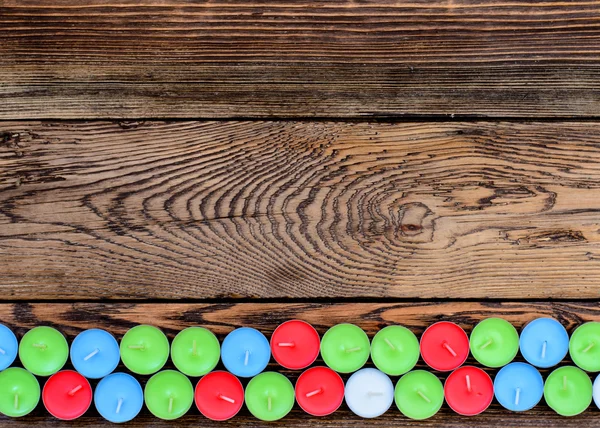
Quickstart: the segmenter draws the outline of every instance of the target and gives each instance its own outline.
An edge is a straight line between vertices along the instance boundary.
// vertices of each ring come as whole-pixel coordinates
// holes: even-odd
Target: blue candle
[[[598,375],[595,380],[593,384],[593,400],[595,404],[599,409],[600,407],[600,375]]]
[[[494,381],[494,393],[499,403],[508,410],[519,412],[529,410],[539,403],[543,395],[544,385],[543,379],[539,371],[531,365],[519,362],[514,362],[503,367],[497,374]]]
[[[113,373],[100,381],[97,386],[95,391],[94,398],[95,406],[100,415],[107,420],[114,423],[121,423],[130,421],[139,414],[142,408],[144,400],[142,387],[138,381],[131,375],[124,373]]]
[[[538,318],[526,325],[521,332],[519,345],[521,353],[526,360],[534,366],[542,368],[548,368],[556,365],[563,360],[567,353],[569,348],[569,337],[564,327],[556,320],[552,318]]]
[[[252,377],[262,372],[267,366],[271,356],[269,342],[265,336],[257,330],[252,328],[243,327],[235,330],[228,334],[222,343],[221,352],[221,356],[223,363],[228,371],[237,376],[242,377]]]
[[[73,341],[70,352],[71,356],[71,361],[75,369],[86,378],[95,379],[103,378],[113,372],[119,364],[120,358],[119,346],[116,340],[111,334],[106,331],[98,329],[91,329],[81,332]]]
[[[0,325],[0,371],[1,371],[7,368],[13,363],[16,358],[18,351],[18,342],[16,337],[12,331],[7,327],[1,324]]]

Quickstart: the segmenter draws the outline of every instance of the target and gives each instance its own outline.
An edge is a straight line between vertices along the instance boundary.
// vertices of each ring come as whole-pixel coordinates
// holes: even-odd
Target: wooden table
[[[353,321],[372,334],[385,325],[401,323],[420,333],[430,323],[447,318],[469,329],[481,318],[499,315],[519,326],[542,314],[556,317],[570,329],[600,316],[600,2],[566,2],[440,1],[322,1],[212,2],[133,0],[1,0],[0,11],[0,320],[21,333],[38,324],[55,325],[71,339],[84,328],[101,327],[119,335],[138,322],[161,326],[170,337],[188,325],[206,325],[221,337],[242,324],[270,333],[279,322],[296,317],[312,322],[321,333],[336,322]],[[576,418],[559,418],[543,403],[530,412],[514,415],[495,404],[481,416],[464,419],[446,408],[420,426],[597,426],[599,410],[592,408]],[[209,423],[194,410],[176,423],[162,422],[144,411],[131,426],[262,426],[245,411],[229,423]],[[277,426],[320,427],[365,426],[346,407],[324,420],[310,417],[296,409]],[[2,426],[101,426],[104,421],[91,409],[78,423],[60,423],[40,408],[19,422],[0,417]],[[416,425],[394,409],[369,423],[378,426]]]

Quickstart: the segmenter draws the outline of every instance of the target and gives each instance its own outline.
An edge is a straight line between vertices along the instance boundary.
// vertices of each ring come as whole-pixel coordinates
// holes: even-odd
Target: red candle
[[[195,390],[195,403],[201,413],[206,417],[212,420],[219,421],[224,421],[233,417],[238,413],[242,406],[244,401],[244,390],[242,385],[238,378],[229,372],[223,371],[215,371],[206,375],[199,380]]]
[[[467,335],[461,327],[451,322],[442,321],[434,324],[427,328],[421,337],[420,348],[422,357],[426,364],[435,370],[444,371],[450,371],[455,369],[462,365],[467,359],[469,352],[469,340]]]
[[[49,378],[44,386],[42,394],[42,398],[44,405],[50,414],[59,419],[64,420],[71,420],[76,419],[83,415],[91,405],[92,399],[92,389],[87,379],[77,372],[70,370],[63,370],[53,375]]]
[[[329,415],[336,411],[340,406],[344,397],[344,384],[342,378],[334,371],[326,367],[314,367],[307,370],[300,375],[296,383],[295,390],[296,399],[300,407],[309,414],[315,416],[324,416]]]
[[[319,353],[320,343],[320,339],[316,330],[309,324],[303,321],[297,320],[290,320],[278,326],[273,333],[270,341],[273,358],[283,367],[294,370],[302,369],[307,367],[315,361]]]
[[[481,369],[473,366],[464,366],[456,370],[449,375],[444,386],[444,393],[446,401],[450,407],[457,413],[464,416],[471,416],[479,414],[486,410],[491,403],[494,396],[493,383],[489,375]]]

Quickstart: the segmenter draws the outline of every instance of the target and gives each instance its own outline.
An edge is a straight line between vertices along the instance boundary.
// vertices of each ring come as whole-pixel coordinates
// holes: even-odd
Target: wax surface
[[[44,326],[40,326],[29,330],[23,337],[19,346],[19,357],[24,367],[29,371],[38,376],[49,376],[59,371],[65,364],[69,355],[69,348],[65,337],[57,330],[53,328]]]
[[[544,381],[541,374],[536,368],[529,364],[520,362],[513,362],[500,369],[494,380],[494,393],[496,398],[501,405],[507,409],[513,411],[526,411],[531,409],[538,404],[543,395],[544,385]]]
[[[500,318],[488,318],[477,324],[471,333],[470,338],[470,350],[476,360],[482,365],[495,368],[504,366],[512,361],[518,353],[519,347],[519,337],[518,333],[512,324],[505,320]]]
[[[94,401],[96,409],[103,418],[114,423],[122,423],[130,421],[136,417],[142,409],[144,401],[142,388],[139,382],[131,375],[124,373],[113,373],[100,381],[96,387],[94,395]]]
[[[569,337],[564,327],[557,320],[550,318],[538,318],[527,324],[522,330],[520,338],[520,350],[522,355],[528,362],[536,367],[545,368],[553,367],[563,360],[568,351],[569,345]]]
[[[321,343],[321,355],[326,365],[332,369],[340,373],[351,373],[363,367],[370,355],[370,344],[369,339],[365,332],[358,326],[351,324],[339,324],[330,328],[323,337]]]
[[[281,419],[287,415],[291,410],[294,404],[294,388],[292,384],[284,375],[274,372],[264,372],[251,379],[246,388],[245,395],[245,400],[248,410],[257,418],[264,421],[273,421]]]
[[[153,375],[148,381],[144,390],[144,398],[146,406],[151,413],[157,417],[164,420],[173,420],[182,417],[192,407],[194,396],[194,392],[192,384],[186,376],[179,372],[172,370],[164,370]]]
[[[92,389],[87,379],[77,372],[69,370],[65,370],[57,373],[50,377],[45,384],[42,393],[42,399],[45,406],[49,413],[58,419],[65,420],[73,420],[78,418],[84,414],[89,408],[92,402]]]
[[[469,340],[464,330],[456,324],[449,322],[442,321],[434,324],[427,328],[421,337],[420,346],[421,354],[425,363],[435,370],[444,371],[450,371],[455,369],[465,362],[469,353]]]
[[[388,326],[379,331],[374,337],[371,344],[371,357],[375,366],[386,374],[396,376],[401,375],[411,370],[416,364],[420,355],[420,350],[419,343],[415,335],[408,329],[401,326],[393,325],[395,326]]]
[[[325,416],[331,414],[337,410],[343,402],[344,394],[344,384],[342,379],[339,374],[327,367],[314,367],[307,370],[300,375],[296,383],[295,390],[296,400],[301,408],[307,413],[314,416]]]
[[[71,361],[75,369],[84,376],[91,379],[99,379],[108,375],[114,371],[120,362],[120,353],[119,346],[115,338],[111,334],[106,331],[98,329],[90,329],[82,332],[73,340],[70,351]]]
[[[121,340],[120,349],[121,358],[126,367],[133,372],[139,374],[147,375],[155,373],[163,367],[168,359],[169,355],[169,343],[167,338],[162,331],[155,327],[147,325],[139,325],[129,330]]]
[[[305,368],[312,364],[318,356],[320,347],[320,340],[319,335],[315,329],[309,324],[303,321],[297,320],[290,320],[278,326],[273,333],[271,339],[271,351],[275,360],[282,366],[289,369],[296,370]]]
[[[376,369],[370,368],[364,368],[351,375],[346,384],[345,393],[345,399],[346,403],[352,412],[361,417],[366,418],[373,418],[383,415],[391,406],[394,399],[394,387],[389,377],[384,373]]]
[[[544,397],[548,405],[558,414],[564,416],[574,416],[579,414],[586,410],[591,403],[593,394],[593,386],[589,377],[585,372],[578,368],[573,366],[564,366],[555,370],[547,377],[544,389]]]
[[[21,368],[13,367],[0,372],[0,413],[10,417],[22,417],[34,410],[38,403],[40,398],[40,386],[38,380],[29,372]]]
[[[578,327],[572,334],[569,344],[569,352],[572,359],[575,364],[582,369],[589,372],[596,372],[600,371],[600,322],[588,322]]]
[[[423,370],[416,370],[408,373],[400,378],[395,388],[395,402],[399,410],[406,416],[412,419],[421,420],[429,418],[435,415],[440,409],[444,401],[444,391],[442,383],[434,374]]]
[[[252,328],[243,327],[235,330],[228,334],[223,342],[221,350],[221,356],[223,363],[229,372],[240,377],[253,377],[260,373],[267,367],[271,355],[269,342],[265,336],[257,330]]]
[[[0,324],[0,371],[1,371],[7,368],[15,361],[18,351],[18,343],[17,339],[15,335],[9,328],[2,324]]]
[[[177,334],[172,343],[171,348],[171,357],[176,368],[183,373],[192,377],[197,377],[205,375],[215,368],[220,359],[220,345],[218,340],[212,332],[204,328],[198,327],[191,327],[183,330]]]
[[[494,395],[492,380],[486,372],[479,368],[471,366],[465,366],[457,369],[450,374],[446,380],[444,387],[445,400],[448,404],[456,413],[466,416],[473,416],[481,413],[487,409],[491,403]]]

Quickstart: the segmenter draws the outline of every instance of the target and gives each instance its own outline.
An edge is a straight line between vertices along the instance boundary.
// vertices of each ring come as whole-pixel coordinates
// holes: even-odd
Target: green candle
[[[600,322],[588,322],[578,327],[572,334],[569,344],[569,353],[574,363],[582,369],[591,372],[596,372],[600,371]]]
[[[585,372],[578,368],[573,366],[564,366],[553,371],[546,380],[544,387],[544,397],[548,405],[558,414],[564,416],[574,416],[580,414],[588,408],[592,400],[592,383],[589,377]]]
[[[325,364],[335,371],[342,373],[350,373],[359,370],[365,364],[369,357],[370,351],[370,345],[368,336],[362,329],[355,325],[346,323],[333,326],[324,335],[321,342],[321,354]]]
[[[205,375],[215,368],[220,358],[220,345],[218,340],[212,332],[204,328],[198,327],[191,327],[185,329],[178,333],[171,345],[171,357],[174,364],[177,369],[188,376],[197,377]]]
[[[264,372],[251,379],[246,388],[245,395],[245,399],[246,405],[250,412],[257,418],[264,421],[273,421],[281,419],[291,411],[295,401],[294,388],[291,382],[283,375],[276,372]]]
[[[164,420],[172,420],[182,417],[191,407],[193,402],[194,392],[192,384],[186,376],[179,372],[172,370],[166,370],[155,374],[148,381],[144,390],[144,400],[147,407],[150,412],[157,417]]]
[[[415,335],[408,329],[404,327],[395,325],[386,327],[379,331],[374,337],[371,344],[371,357],[376,367],[380,370],[389,375],[396,376],[406,373],[414,367],[418,360],[420,354],[419,349],[419,343]]]
[[[167,338],[162,331],[155,327],[148,325],[139,325],[129,330],[124,336],[121,341],[120,348],[121,358],[125,366],[134,373],[146,375],[155,373],[163,367],[168,359],[169,355],[169,343]]]
[[[38,376],[49,376],[59,371],[65,364],[68,358],[69,352],[69,348],[65,337],[57,330],[53,328],[44,326],[40,326],[29,330],[23,337],[19,345],[19,357],[25,369]]]
[[[31,373],[26,370],[21,368],[13,367],[0,372],[0,413],[10,417],[20,417],[29,414],[38,404],[40,397],[40,386],[38,381]]]
[[[444,390],[441,382],[433,373],[423,370],[417,370],[408,373],[401,377],[396,385],[394,397],[396,405],[401,412],[410,419],[421,420],[429,418],[436,414],[440,409],[444,401]]]
[[[519,337],[518,333],[512,324],[505,320],[500,318],[487,318],[476,325],[470,336],[470,350],[476,360],[483,365],[489,367],[501,367],[511,362],[517,354],[519,349]]]

